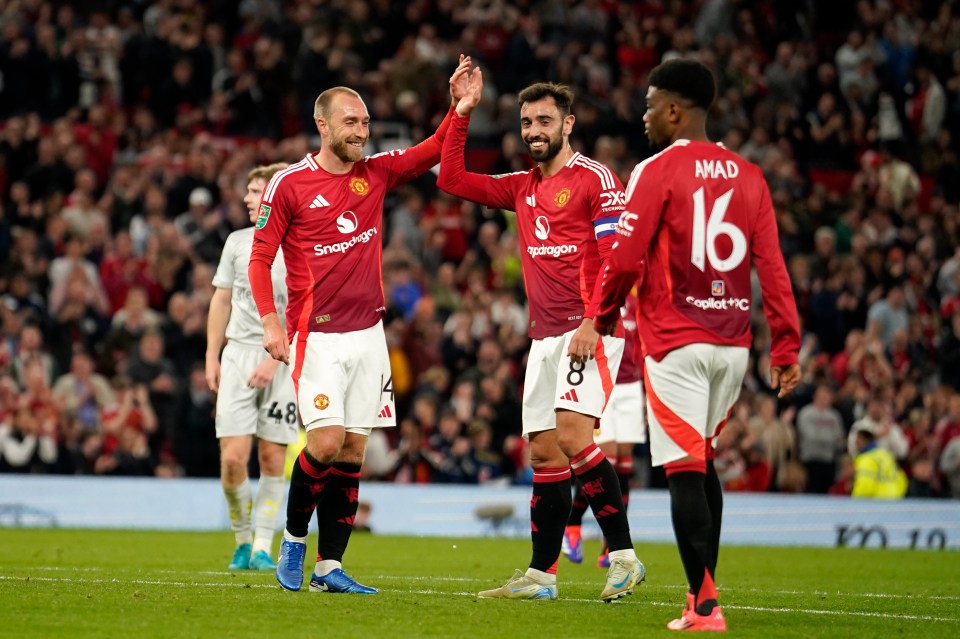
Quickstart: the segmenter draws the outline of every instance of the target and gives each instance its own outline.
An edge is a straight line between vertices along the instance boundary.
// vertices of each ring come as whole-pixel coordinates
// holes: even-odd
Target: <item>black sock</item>
[[[298,537],[307,537],[310,519],[317,505],[318,500],[328,479],[331,467],[313,458],[304,448],[293,467],[288,495],[286,530],[292,535]]]
[[[332,560],[341,561],[353,529],[353,525],[359,504],[359,496],[360,464],[336,462],[331,466],[326,487],[317,506],[317,517],[319,533],[318,546],[318,560]]]
[[[533,492],[530,505],[532,552],[530,568],[555,574],[557,561],[561,551],[563,531],[569,516],[572,499],[569,467],[535,470],[533,480]]]
[[[578,480],[582,485],[584,493],[607,542],[610,552],[633,547],[624,505],[616,473],[612,466],[595,444],[592,444],[570,459],[571,463]]]
[[[717,596],[710,566],[715,564],[712,554],[713,534],[712,516],[704,488],[705,475],[701,472],[692,471],[668,472],[668,482],[671,499],[671,515],[679,552],[691,590],[695,597],[697,614],[705,615],[710,613],[715,605]]]
[[[570,513],[567,523],[570,526],[581,526],[583,517],[589,505],[583,492],[581,483],[574,478],[573,480],[574,486],[574,491]]]
[[[712,524],[712,536],[711,540],[712,546],[710,572],[716,579],[716,568],[719,552],[723,503],[723,497],[721,484],[712,460],[707,462],[707,471],[704,484],[706,497],[710,509]]]

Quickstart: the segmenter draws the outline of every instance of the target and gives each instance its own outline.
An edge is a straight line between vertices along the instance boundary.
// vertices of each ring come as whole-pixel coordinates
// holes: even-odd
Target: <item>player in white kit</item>
[[[253,242],[254,226],[232,232],[227,238],[213,282],[216,288],[211,302],[208,319],[206,362],[206,378],[211,389],[218,393],[216,408],[216,430],[221,452],[221,482],[237,544],[228,568],[232,570],[275,570],[271,547],[285,488],[283,469],[287,444],[297,441],[298,419],[294,387],[288,366],[263,353],[262,343],[263,330],[246,273]],[[262,192],[269,179],[286,164],[255,167],[248,175],[247,192],[243,200],[250,213],[251,224],[255,222]],[[276,260],[272,270],[275,304],[282,309],[287,303],[284,261]],[[255,435],[258,439],[259,483],[253,498],[247,469]]]

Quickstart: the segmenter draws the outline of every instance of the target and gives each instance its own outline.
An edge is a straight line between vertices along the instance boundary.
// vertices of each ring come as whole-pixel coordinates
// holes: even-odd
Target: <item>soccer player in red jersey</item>
[[[530,440],[534,482],[531,504],[532,560],[526,573],[519,572],[503,587],[478,593],[483,598],[556,599],[556,565],[571,504],[571,468],[580,481],[610,545],[611,563],[601,597],[608,602],[631,593],[644,576],[644,568],[635,555],[616,472],[593,441],[593,428],[611,394],[623,348],[622,338],[600,337],[593,328],[601,265],[610,247],[615,224],[623,208],[624,193],[620,182],[607,167],[572,150],[568,141],[575,119],[570,113],[572,92],[562,84],[536,83],[519,92],[522,137],[537,165],[529,171],[497,176],[467,173],[463,155],[470,114],[479,101],[482,88],[481,70],[471,70],[465,96],[458,102],[444,146],[438,185],[445,191],[483,205],[516,211],[522,252],[521,260],[530,311],[529,334],[533,340],[525,374],[522,410],[523,434]]]
[[[355,582],[340,566],[357,511],[360,469],[371,428],[395,426],[395,413],[390,364],[382,322],[385,305],[381,279],[383,202],[386,192],[424,173],[439,161],[443,139],[450,122],[452,107],[434,135],[412,148],[362,156],[369,134],[369,114],[361,97],[349,87],[335,87],[320,93],[313,113],[322,142],[321,150],[277,173],[268,184],[261,199],[249,269],[250,283],[264,329],[263,345],[271,356],[290,365],[300,415],[307,432],[307,444],[294,465],[288,497],[287,519],[276,572],[281,587],[296,591],[302,584],[308,524],[316,509],[320,536],[317,560],[309,590],[371,594],[378,591]],[[287,268],[286,335],[274,305],[270,269],[280,246]],[[461,97],[470,60],[464,56],[449,82],[454,105]]]
[[[623,302],[643,267],[638,323],[645,362],[645,384],[653,465],[665,467],[671,498],[671,514],[678,546],[690,587],[683,615],[667,625],[674,630],[726,630],[726,624],[717,601],[715,579],[722,511],[722,491],[713,463],[714,444],[740,392],[751,346],[751,263],[758,269],[764,310],[772,334],[771,383],[783,398],[800,382],[798,315],[778,239],[778,231],[769,191],[760,168],[706,139],[706,114],[716,94],[713,76],[704,64],[687,60],[671,60],[655,68],[650,75],[644,120],[651,144],[665,149],[636,166],[628,183],[626,210],[622,214],[602,284],[602,298],[595,325],[604,334],[614,331]]]

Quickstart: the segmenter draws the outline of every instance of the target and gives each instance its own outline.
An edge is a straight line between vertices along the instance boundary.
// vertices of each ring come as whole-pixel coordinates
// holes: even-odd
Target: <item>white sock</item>
[[[623,550],[611,551],[609,553],[609,559],[611,563],[615,560],[621,559],[624,560],[637,560],[637,557],[633,548],[621,549]]]
[[[317,562],[314,570],[314,574],[319,577],[325,576],[337,568],[342,568],[342,565],[340,561],[332,560],[322,560]]]
[[[285,528],[283,534],[283,539],[299,543],[306,543],[307,536],[301,537],[292,536]]]
[[[227,503],[228,513],[231,523],[231,527],[234,532],[237,545],[252,543],[251,522],[251,487],[248,479],[244,479],[239,485],[233,488],[222,488]]]
[[[277,476],[261,475],[259,480],[253,508],[254,533],[252,553],[263,551],[270,555],[274,535],[277,528],[279,508],[283,498],[283,492],[285,488],[285,480],[283,476]]]
[[[531,568],[527,568],[525,575],[544,585],[555,585],[557,582],[556,575]]]

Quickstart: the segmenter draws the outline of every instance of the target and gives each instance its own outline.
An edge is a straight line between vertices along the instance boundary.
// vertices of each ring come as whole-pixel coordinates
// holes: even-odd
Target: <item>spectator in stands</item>
[[[819,385],[814,392],[813,402],[802,408],[797,414],[796,421],[798,440],[798,459],[806,468],[808,479],[808,491],[816,493],[826,493],[836,478],[837,462],[844,445],[844,428],[840,414],[833,407],[833,392],[827,385]]]
[[[75,352],[71,359],[70,372],[59,377],[53,387],[53,395],[68,419],[77,418],[85,430],[98,430],[100,425],[100,414],[103,409],[115,402],[114,394],[107,379],[94,371],[94,360],[87,352],[80,350]]]

